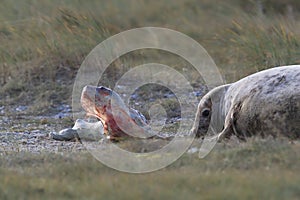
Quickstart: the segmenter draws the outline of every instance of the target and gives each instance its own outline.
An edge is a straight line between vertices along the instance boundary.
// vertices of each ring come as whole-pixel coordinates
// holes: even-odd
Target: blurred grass
[[[243,70],[245,71],[251,67],[257,71],[276,66],[299,63],[300,55],[299,49],[300,45],[299,35],[297,32],[293,32],[294,23],[279,19],[274,23],[274,21],[267,18],[246,17],[242,20],[234,20],[232,27],[228,31],[230,36],[226,39],[225,43],[229,44],[230,43],[234,45],[240,53],[239,54],[243,66],[238,63],[234,64],[239,71]]]
[[[298,173],[300,169],[299,143],[291,144],[284,140],[259,140],[255,139],[241,145],[219,144],[205,159],[199,160],[196,154],[186,154],[170,166],[162,170],[146,174],[129,174],[116,171],[105,166],[93,158],[90,154],[82,152],[77,154],[73,153],[67,155],[51,154],[35,154],[22,153],[0,158],[0,199],[54,199],[151,199],[277,199],[298,199],[300,194],[299,178]]]
[[[15,0],[2,0],[0,7],[0,92],[1,104],[30,104],[33,112],[41,112],[46,113],[51,107],[61,103],[69,103],[73,80],[81,63],[90,50],[102,41],[112,35],[128,29],[146,26],[156,26],[174,29],[182,32],[190,36],[202,44],[217,63],[228,82],[236,80],[252,72],[277,65],[300,63],[299,46],[300,37],[299,6],[299,1],[287,0],[283,1],[273,0],[264,0],[260,1],[250,0],[243,1],[239,0],[220,1],[214,0],[204,0],[200,2],[195,0],[174,1],[166,0],[153,2],[132,0],[128,1],[94,1],[84,2],[79,0],[73,1],[39,1],[29,0],[20,2]],[[132,61],[143,60],[144,53],[139,53],[114,64],[118,70],[113,72],[125,70],[130,65]],[[154,59],[162,53],[150,54]],[[260,7],[264,9],[262,15],[258,13]]]

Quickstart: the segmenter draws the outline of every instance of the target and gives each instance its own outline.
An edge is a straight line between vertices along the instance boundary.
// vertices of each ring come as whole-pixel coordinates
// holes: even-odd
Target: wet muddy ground
[[[85,149],[80,143],[76,142],[62,142],[53,140],[49,138],[49,133],[58,131],[64,127],[72,125],[71,112],[69,109],[66,109],[56,115],[52,116],[30,116],[26,115],[26,110],[18,111],[18,107],[10,107],[3,110],[1,114],[0,119],[1,126],[0,131],[0,153],[5,155],[10,152],[19,152],[26,151],[34,153],[49,152],[79,151]],[[67,108],[69,106],[64,106]]]

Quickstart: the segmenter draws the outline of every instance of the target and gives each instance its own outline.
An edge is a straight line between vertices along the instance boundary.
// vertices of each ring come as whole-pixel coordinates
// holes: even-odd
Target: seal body
[[[242,139],[255,135],[266,136],[270,135],[274,136],[283,135],[292,138],[300,138],[300,65],[287,66],[277,67],[259,72],[246,77],[234,83],[217,87],[205,95],[199,103],[195,121],[192,131],[197,136],[202,136],[207,132],[209,125],[213,124],[219,132],[219,138],[229,137],[233,134]]]

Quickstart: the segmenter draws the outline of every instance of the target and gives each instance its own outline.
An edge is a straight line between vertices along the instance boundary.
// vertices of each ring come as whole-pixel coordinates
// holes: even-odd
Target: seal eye
[[[208,117],[210,114],[210,110],[208,109],[204,109],[202,112],[202,116],[204,117]]]

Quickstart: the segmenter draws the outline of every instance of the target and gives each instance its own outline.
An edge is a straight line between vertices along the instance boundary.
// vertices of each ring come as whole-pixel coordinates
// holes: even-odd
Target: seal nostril
[[[103,86],[100,86],[95,89],[99,92],[102,92],[110,94],[112,91],[112,90]]]

